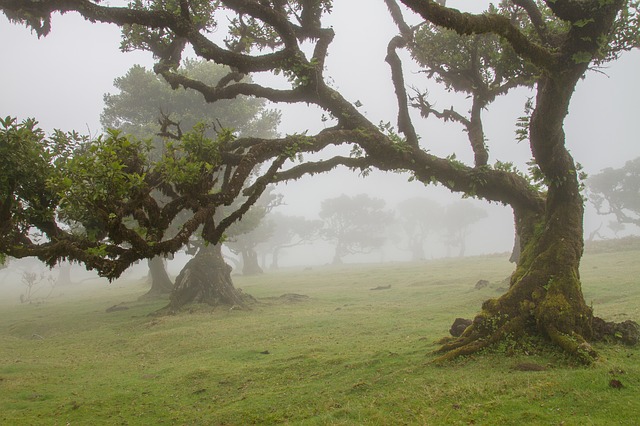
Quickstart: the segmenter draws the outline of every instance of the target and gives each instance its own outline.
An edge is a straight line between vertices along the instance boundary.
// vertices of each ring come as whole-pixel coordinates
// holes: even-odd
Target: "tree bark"
[[[257,252],[253,249],[247,249],[242,251],[243,263],[243,275],[258,275],[264,273],[263,269],[259,265]]]
[[[519,236],[516,231],[514,238],[514,244],[509,260],[509,262],[517,264],[519,262],[521,251],[521,247],[520,236]]]
[[[222,305],[243,307],[254,298],[243,293],[234,287],[231,278],[231,268],[223,259],[220,245],[209,245],[201,248],[195,256],[185,266],[177,277],[168,308],[171,311],[178,310],[187,304],[202,303],[214,306]]]
[[[148,300],[166,297],[166,296],[170,295],[173,289],[173,284],[166,271],[164,262],[164,258],[160,256],[156,256],[151,259],[148,259],[149,272],[148,279],[151,285],[149,291],[140,297],[139,300]]]
[[[582,293],[579,272],[579,265],[583,250],[583,202],[580,194],[578,178],[572,158],[564,146],[564,134],[562,126],[569,102],[575,81],[557,81],[547,77],[542,79],[539,86],[536,110],[531,119],[530,134],[532,150],[539,166],[547,180],[548,190],[544,211],[538,212],[514,209],[517,232],[520,237],[522,252],[515,271],[511,277],[509,290],[500,298],[487,300],[483,305],[481,312],[459,338],[443,346],[439,351],[444,353],[439,360],[472,353],[508,337],[515,342],[527,341],[526,337],[543,336],[586,364],[592,362],[598,355],[586,341],[592,337],[592,310],[586,303]]]

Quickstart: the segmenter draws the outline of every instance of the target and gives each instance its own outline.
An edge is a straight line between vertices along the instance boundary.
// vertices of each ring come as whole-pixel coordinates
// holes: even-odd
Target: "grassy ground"
[[[503,255],[407,264],[391,264],[278,272],[259,277],[235,277],[236,285],[261,300],[252,310],[208,309],[200,306],[177,316],[148,316],[167,302],[145,303],[132,302],[145,291],[141,283],[111,285],[71,299],[53,299],[42,305],[0,305],[0,425],[241,425],[245,424],[358,425],[424,424],[429,425],[477,424],[482,425],[640,425],[640,348],[598,345],[603,358],[592,367],[574,366],[559,354],[490,353],[466,358],[441,366],[430,363],[436,340],[444,336],[455,316],[472,317],[484,299],[499,295],[502,282],[512,268]],[[585,256],[582,271],[585,295],[600,316],[614,320],[640,319],[640,249],[621,252],[606,251]],[[545,367],[546,371],[521,371],[516,368],[525,362]],[[108,313],[105,308],[125,301],[130,309]],[[478,279],[490,280],[490,286],[479,291],[473,288]],[[612,378],[622,382],[621,390],[609,386]],[[294,293],[308,297],[279,297]],[[370,289],[390,285],[389,290]]]

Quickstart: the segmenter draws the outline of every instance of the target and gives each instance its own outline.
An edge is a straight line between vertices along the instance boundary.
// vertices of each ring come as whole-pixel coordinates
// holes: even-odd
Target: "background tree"
[[[424,248],[429,236],[441,229],[444,216],[443,208],[436,202],[426,198],[418,197],[402,201],[398,205],[396,210],[397,214],[397,220],[401,226],[404,236],[407,242],[407,248],[412,252],[412,261],[424,260],[426,257]]]
[[[459,247],[458,257],[464,257],[466,250],[466,242],[468,235],[470,226],[487,217],[487,213],[484,209],[480,208],[465,200],[461,200],[447,206],[444,216],[443,226],[445,241],[447,248],[447,256],[450,256],[450,250],[454,247]]]
[[[273,208],[281,203],[282,195],[273,193],[273,187],[269,187],[241,220],[235,223],[228,230],[225,245],[235,254],[241,257],[242,261],[242,271],[243,275],[256,275],[264,272],[259,263],[258,259],[257,246],[270,238],[273,231],[273,226],[265,218]]]
[[[265,255],[270,252],[272,260],[270,267],[278,270],[281,251],[290,248],[305,244],[309,244],[319,238],[323,223],[319,220],[310,220],[300,216],[288,216],[278,212],[272,212],[267,217],[266,222],[271,230],[269,238],[260,244],[259,248]]]
[[[315,104],[332,120],[316,135],[293,135],[288,144],[279,139],[261,147],[265,154],[295,156],[302,152],[317,152],[330,145],[355,145],[352,157],[337,155],[325,160],[304,162],[277,173],[284,162],[273,162],[271,182],[334,169],[338,164],[363,171],[371,167],[389,171],[407,171],[424,184],[437,182],[453,191],[512,206],[523,251],[507,292],[499,298],[485,302],[475,321],[460,337],[442,347],[441,360],[475,352],[506,338],[519,340],[542,336],[582,361],[591,362],[597,355],[587,340],[594,339],[594,317],[582,294],[578,268],[583,249],[583,206],[577,167],[565,144],[564,122],[576,86],[589,68],[617,58],[623,52],[639,46],[638,3],[625,0],[552,1],[540,3],[529,0],[506,1],[497,9],[480,14],[465,14],[429,0],[400,0],[414,19],[454,31],[463,38],[478,34],[494,34],[511,46],[518,57],[535,68],[535,92],[530,116],[521,123],[533,154],[533,171],[529,178],[502,163],[490,167],[480,144],[470,143],[475,162],[469,165],[450,157],[432,155],[424,138],[419,137],[409,110],[411,103],[405,86],[403,64],[397,51],[413,44],[416,28],[407,25],[397,1],[385,0],[400,33],[388,43],[386,60],[391,70],[390,84],[397,97],[397,131],[390,125],[379,126],[329,84],[324,64],[334,38],[333,29],[323,26],[322,15],[331,11],[331,1],[242,1],[236,0],[180,2],[179,7],[169,1],[133,2],[127,10],[84,0],[68,0],[61,4],[30,0],[0,0],[0,7],[10,19],[28,24],[41,36],[50,31],[52,12],[76,10],[89,20],[119,24],[124,30],[126,48],[151,51],[158,60],[154,69],[172,85],[197,90],[210,102],[249,94],[275,102]],[[201,58],[230,66],[234,70],[211,86],[176,71],[187,45]],[[286,77],[287,83],[270,86],[238,82],[238,73],[247,74],[269,71]],[[219,32],[227,24],[224,45],[207,36],[215,27]],[[255,148],[258,142],[247,140],[240,145]]]
[[[589,199],[600,215],[607,215],[612,214],[616,216],[616,221],[611,228],[616,234],[624,228],[625,223],[640,227],[640,157],[627,162],[624,166],[618,169],[608,168],[597,174],[590,177],[587,182]]]
[[[214,103],[208,103],[200,93],[179,87],[174,90],[166,81],[153,72],[135,64],[124,76],[115,78],[114,83],[117,93],[104,95],[105,106],[100,118],[104,129],[115,128],[140,138],[154,138],[159,149],[163,146],[162,139],[158,135],[160,128],[158,121],[164,116],[170,117],[172,121],[179,123],[182,130],[190,130],[198,123],[204,122],[219,127],[231,129],[239,136],[275,137],[280,119],[280,112],[274,109],[266,109],[266,102],[262,99],[243,96]],[[213,84],[229,73],[229,68],[214,63],[200,60],[186,59],[177,71],[208,84]],[[214,126],[207,128],[206,136],[211,137],[215,136]],[[250,82],[250,77],[245,76],[243,81]]]
[[[393,217],[392,213],[382,210],[385,206],[384,200],[370,197],[364,193],[351,197],[343,194],[339,197],[324,200],[321,204],[320,217],[324,222],[324,227],[321,232],[324,238],[336,244],[333,259],[333,264],[340,264],[346,255],[357,253],[367,253],[374,249],[380,248],[386,241],[385,229],[390,223]]]
[[[104,129],[115,128],[141,139],[150,138],[153,142],[153,149],[150,153],[152,159],[159,159],[167,144],[177,142],[160,131],[163,120],[178,123],[180,132],[191,129],[198,123],[210,123],[204,134],[208,137],[215,137],[215,129],[222,127],[232,129],[236,135],[250,136],[273,137],[277,136],[277,127],[281,114],[275,110],[265,109],[265,100],[243,96],[210,104],[197,92],[178,88],[173,90],[167,82],[154,73],[140,66],[134,66],[124,75],[113,80],[117,93],[104,95],[105,106],[100,118]],[[214,63],[200,60],[185,60],[179,70],[186,75],[211,85],[230,72],[228,68]],[[144,298],[160,297],[169,294],[173,288],[173,284],[166,271],[164,259],[148,259],[151,288]],[[243,228],[247,233],[251,228],[247,222],[252,222],[257,227],[256,213],[249,211],[249,217],[245,216]],[[209,254],[217,256],[219,250],[205,250],[201,255]],[[208,263],[212,266],[221,263],[217,257]],[[189,264],[192,265],[206,265],[206,261]],[[251,82],[251,78],[245,76],[243,81]],[[211,277],[220,276],[212,270]],[[203,276],[207,274],[195,274],[190,277]]]

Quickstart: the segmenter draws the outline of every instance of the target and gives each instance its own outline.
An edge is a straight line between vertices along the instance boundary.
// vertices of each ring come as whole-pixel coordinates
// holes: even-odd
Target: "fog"
[[[100,134],[99,116],[103,106],[103,94],[114,91],[113,79],[123,75],[134,63],[152,67],[151,55],[139,52],[123,53],[119,51],[120,35],[117,27],[104,24],[89,24],[73,13],[53,18],[51,35],[39,40],[25,28],[10,24],[4,16],[0,16],[0,34],[5,42],[3,47],[5,60],[0,68],[0,116],[12,115],[22,119],[34,116],[45,130],[75,130],[93,135]],[[566,123],[567,143],[575,158],[590,175],[608,167],[620,167],[628,160],[640,156],[637,127],[639,113],[640,85],[637,81],[637,71],[640,67],[640,54],[634,51],[604,70],[590,71],[577,88]],[[375,123],[381,121],[395,123],[397,110],[388,66],[384,61],[388,40],[397,32],[382,0],[351,0],[337,2],[328,20],[337,32],[326,68],[336,87],[349,100],[362,102],[361,110]],[[321,201],[344,194],[351,196],[363,193],[385,200],[387,209],[394,210],[399,203],[409,198],[424,197],[446,206],[460,199],[445,189],[408,181],[409,175],[374,171],[366,178],[344,168],[332,172],[278,185],[276,191],[284,195],[284,203],[275,211],[317,220]],[[524,103],[531,92],[521,90],[497,100],[483,116],[491,156],[489,162],[510,161],[523,170],[531,155],[527,143],[515,143],[514,135],[516,118],[523,114]],[[513,244],[513,217],[509,208],[476,200],[468,201],[487,212],[487,217],[469,227],[465,255],[509,252]],[[469,163],[472,157],[465,134],[457,124],[443,124],[434,119],[415,121],[425,147],[435,154],[445,156],[455,152],[460,160]],[[300,105],[275,105],[283,111],[281,135],[309,130],[310,134],[321,129],[320,111]],[[332,249],[328,242],[319,242],[283,252],[280,266],[324,265],[331,261]],[[461,101],[417,74],[417,67],[404,55],[406,83],[427,90],[440,108]],[[345,262],[406,261],[411,255],[391,242],[366,255],[350,255]],[[22,261],[12,263],[17,269],[0,271],[0,284],[11,282],[19,288],[21,271],[35,267],[33,263]],[[427,259],[448,256],[441,236],[434,234],[425,251]],[[597,216],[587,202],[585,230],[586,235],[610,219]],[[469,0],[448,1],[448,6],[469,10]],[[144,277],[145,265],[141,264],[131,273],[137,277]],[[179,255],[170,270],[175,274],[185,257]],[[273,82],[267,75],[254,77],[260,82]],[[473,2],[475,12],[489,2]],[[609,237],[614,235],[603,228],[601,233]]]

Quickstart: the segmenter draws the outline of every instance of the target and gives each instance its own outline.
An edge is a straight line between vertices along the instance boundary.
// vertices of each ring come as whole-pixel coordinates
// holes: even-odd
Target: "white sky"
[[[40,40],[26,28],[11,24],[0,15],[0,38],[3,42],[3,59],[0,71],[0,116],[12,115],[20,118],[35,117],[45,129],[76,130],[94,135],[100,132],[99,116],[103,106],[103,94],[114,91],[113,79],[124,74],[134,64],[152,65],[152,58],[147,53],[120,53],[119,48],[120,32],[116,26],[87,23],[75,14],[54,17],[51,35]],[[576,160],[584,165],[586,172],[593,174],[606,167],[620,167],[628,160],[640,156],[637,125],[640,114],[640,84],[637,77],[640,66],[640,54],[632,51],[606,70],[607,75],[590,72],[577,88],[566,123],[567,142]],[[395,124],[397,111],[385,58],[387,42],[396,32],[382,0],[336,0],[332,17],[327,20],[335,29],[337,36],[330,50],[327,75],[333,78],[335,86],[351,101],[359,100],[374,123],[384,120]],[[444,190],[407,182],[407,176],[377,172],[367,179],[358,178],[354,173],[340,170],[333,173],[283,185],[278,189],[285,194],[285,213],[312,216],[318,211],[321,200],[345,193],[352,195],[363,192],[386,199],[391,207],[408,197],[423,196],[447,203],[453,200]],[[528,145],[514,143],[514,119],[522,114],[524,101],[528,93],[522,91],[507,99],[498,100],[484,116],[492,163],[498,159],[523,165],[530,156]],[[509,209],[477,202],[491,214],[474,232],[475,240],[469,243],[469,253],[509,251],[512,243],[512,219]],[[456,125],[443,125],[430,121],[416,126],[431,152],[445,155],[455,151],[463,161],[471,158],[464,135]],[[285,107],[281,133],[322,129],[318,111],[298,105]],[[448,107],[450,100],[415,73],[416,67],[407,66],[406,81],[421,87],[429,87],[437,106]],[[448,5],[463,9],[471,4],[477,12],[486,2],[466,0],[449,1]],[[603,219],[588,213],[585,223],[586,232],[593,230]]]

